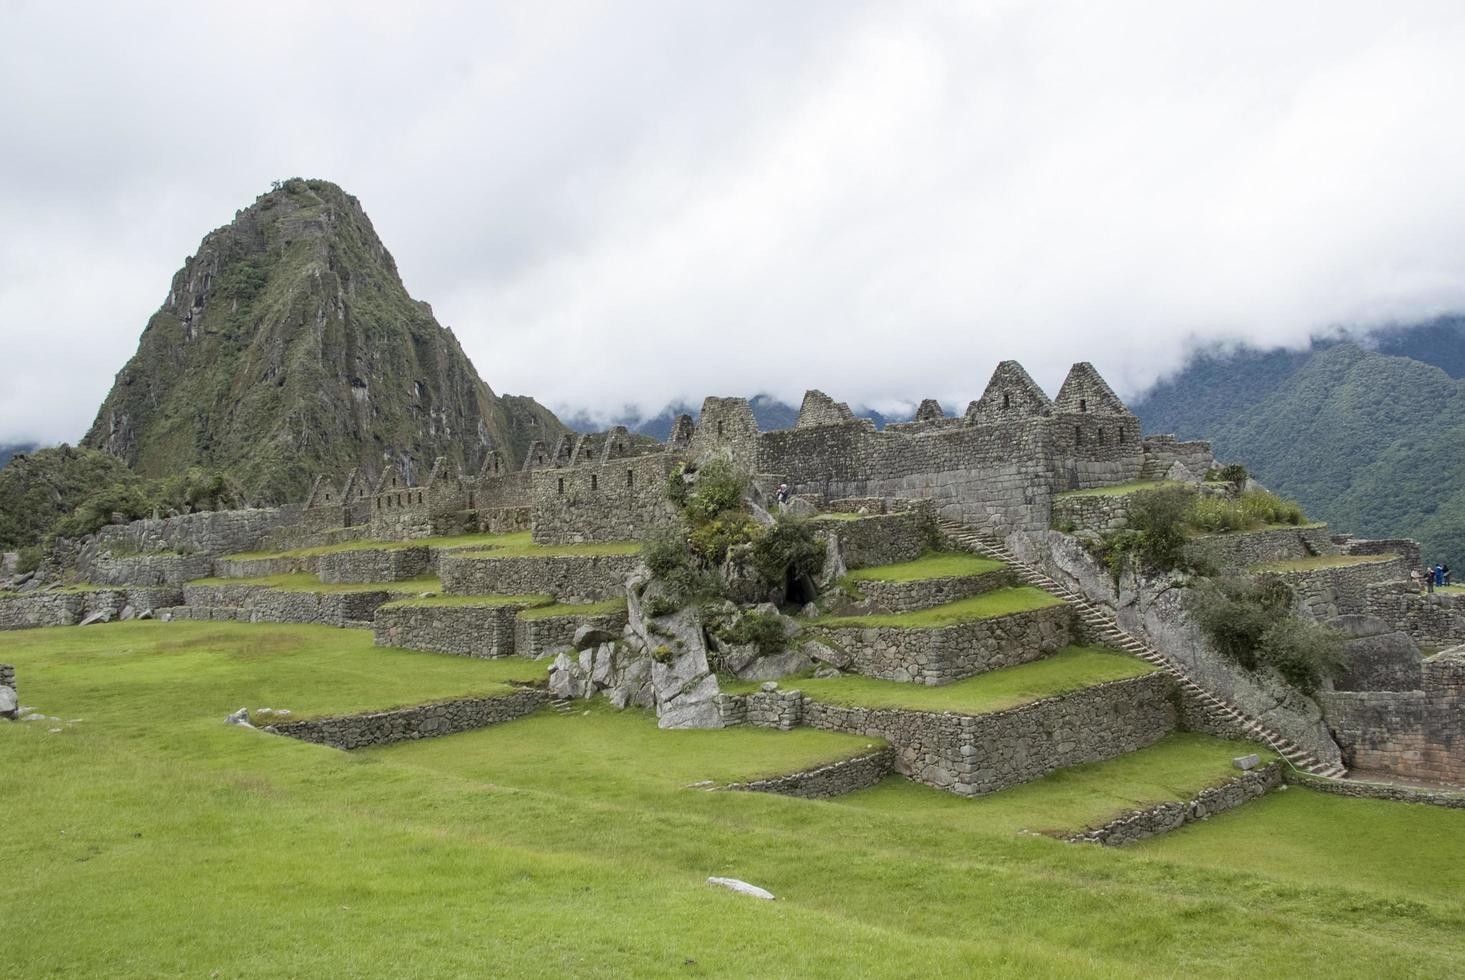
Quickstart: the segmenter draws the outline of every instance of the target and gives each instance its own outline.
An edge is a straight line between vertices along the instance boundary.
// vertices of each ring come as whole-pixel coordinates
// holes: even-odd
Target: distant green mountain
[[[28,453],[40,447],[34,443],[15,443],[11,444],[0,444],[0,468],[4,467],[15,455]]]
[[[1205,355],[1131,405],[1149,432],[1173,432],[1184,438],[1210,438],[1220,459],[1243,462],[1267,487],[1298,499],[1310,515],[1362,536],[1413,537],[1423,542],[1426,558],[1465,568],[1465,383],[1438,366],[1345,343],[1319,344],[1300,352],[1243,350],[1229,355]],[[1459,352],[1446,342],[1460,326],[1443,322],[1434,337],[1394,336],[1393,349],[1418,345],[1447,364]]]
[[[552,414],[529,398],[497,395],[483,382],[451,332],[438,324],[428,305],[410,298],[389,255],[357,200],[327,181],[293,179],[262,195],[227,226],[210,233],[173,279],[166,301],[146,326],[136,353],[119,374],[82,445],[117,456],[145,478],[177,474],[195,466],[229,473],[254,501],[299,499],[320,472],[340,477],[355,466],[377,473],[393,461],[424,478],[437,456],[472,471],[494,446],[517,463],[533,439],[552,441],[566,430]]]

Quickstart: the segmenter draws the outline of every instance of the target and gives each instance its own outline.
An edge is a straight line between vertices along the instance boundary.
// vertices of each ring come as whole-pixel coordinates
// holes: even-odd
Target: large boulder
[[[773,655],[760,657],[746,664],[734,673],[741,679],[763,681],[774,680],[803,672],[813,667],[813,660],[805,650],[789,650]]]
[[[0,686],[0,717],[14,719],[18,714],[19,709],[18,694],[14,688],[7,686]]]

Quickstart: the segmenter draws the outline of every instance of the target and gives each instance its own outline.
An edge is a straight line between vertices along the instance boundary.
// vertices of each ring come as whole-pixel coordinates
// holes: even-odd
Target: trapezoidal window
[[[1084,436],[1082,428],[1076,425],[1074,429],[1075,445],[1083,445],[1084,441]]]
[[[1079,402],[1079,410],[1082,414],[1087,412],[1087,403],[1086,399],[1081,398]]]
[[[1002,409],[1010,409],[1010,394],[1004,393],[1002,396]]]
[[[563,477],[557,479],[558,485],[557,490],[560,495],[563,495],[564,491],[564,486],[565,482]]]
[[[1125,429],[1121,426],[1116,429],[1117,442],[1121,444],[1125,442]]]
[[[626,484],[627,488],[634,488],[634,471],[629,468],[626,472]]]
[[[598,476],[593,473],[590,477],[590,489],[593,493],[598,490]]]
[[[721,439],[724,435],[724,421],[717,421],[717,436]]]
[[[1104,434],[1104,430],[1101,426],[1097,431],[1097,441],[1098,445],[1103,446],[1105,437]]]

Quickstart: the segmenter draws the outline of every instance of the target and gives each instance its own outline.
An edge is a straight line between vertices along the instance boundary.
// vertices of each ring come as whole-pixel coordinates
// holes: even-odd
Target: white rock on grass
[[[775,896],[770,892],[762,888],[737,879],[713,876],[706,879],[708,883],[725,888],[738,893],[765,900],[774,900]]]
[[[226,724],[252,728],[253,724],[251,723],[248,708],[244,707],[226,717]]]

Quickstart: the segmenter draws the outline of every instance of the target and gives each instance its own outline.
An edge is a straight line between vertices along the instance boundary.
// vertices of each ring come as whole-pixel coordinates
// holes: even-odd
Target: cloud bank
[[[714,393],[798,396],[808,387],[885,410],[931,395],[956,408],[979,393],[996,360],[1017,357],[1052,391],[1073,360],[1093,360],[1123,394],[1137,393],[1203,343],[1302,344],[1312,332],[1418,319],[1465,308],[1465,67],[1465,10],[1453,3],[721,3],[371,4],[131,5],[0,2],[0,130],[8,135],[0,171],[0,439],[77,440],[187,253],[278,177],[328,177],[360,197],[416,297],[431,302],[494,388],[605,417]]]

